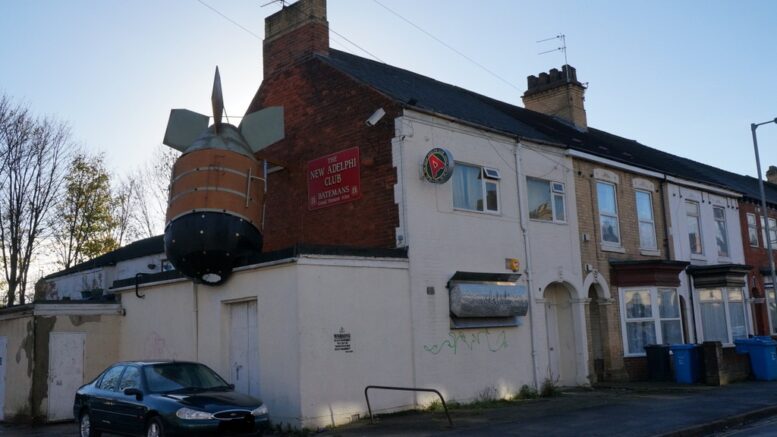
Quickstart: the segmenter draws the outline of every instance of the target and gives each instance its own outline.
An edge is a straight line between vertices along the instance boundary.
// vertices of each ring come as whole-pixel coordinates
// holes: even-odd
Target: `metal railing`
[[[442,395],[439,391],[434,389],[401,387],[371,385],[364,388],[364,392],[371,423],[374,423],[373,416],[369,399],[368,394],[369,389],[391,390],[400,391],[427,392],[429,392],[437,394],[441,401],[443,407],[450,427],[454,427],[444,399]]]

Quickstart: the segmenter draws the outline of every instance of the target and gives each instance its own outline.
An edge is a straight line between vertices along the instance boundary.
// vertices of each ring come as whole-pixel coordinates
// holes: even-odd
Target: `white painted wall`
[[[737,264],[745,264],[743,244],[741,236],[737,199],[710,192],[668,183],[666,197],[669,206],[670,230],[672,237],[674,256],[675,260],[688,261],[694,265]],[[686,214],[686,200],[693,200],[699,203],[703,254],[692,254],[690,244]],[[694,341],[700,340],[697,334],[701,329],[701,321],[699,315],[698,299],[689,299],[692,289],[688,274],[680,274],[680,282],[679,293],[687,303],[693,302],[693,310],[696,315],[695,324],[688,320],[689,338]],[[716,241],[716,224],[714,220],[713,206],[725,206],[729,257],[719,257]],[[745,305],[748,323],[748,329],[752,330],[752,322],[753,318],[751,305]],[[748,291],[749,287],[745,287],[745,293],[749,296]]]
[[[506,273],[505,258],[518,258],[525,269],[526,253],[521,230],[514,140],[412,111],[407,111],[396,122],[393,152],[399,180],[394,194],[401,209],[397,242],[409,246],[411,311],[413,327],[414,386],[439,389],[447,398],[465,402],[494,387],[502,397],[515,392],[524,384],[536,385],[532,359],[532,329],[537,353],[537,376],[540,383],[548,374],[547,339],[541,290],[551,282],[561,278],[573,285],[573,297],[581,284],[573,181],[567,170],[572,168],[570,160],[558,154],[551,156],[539,151],[524,151],[522,167],[533,176],[550,175],[564,181],[568,187],[567,210],[570,215],[568,225],[529,224],[531,255],[537,278],[529,285],[525,273],[519,283],[531,286],[531,312],[537,316],[530,327],[528,316],[522,326],[491,329],[451,330],[447,282],[456,271]],[[492,214],[453,210],[453,183],[431,184],[421,178],[420,167],[424,155],[433,147],[441,147],[450,151],[457,162],[496,168],[500,171],[500,214]],[[575,322],[579,333],[581,362],[576,377],[579,383],[585,383],[585,337],[583,305],[578,304]],[[432,396],[421,396],[422,403],[432,401]],[[428,286],[434,289],[434,295],[427,294]]]

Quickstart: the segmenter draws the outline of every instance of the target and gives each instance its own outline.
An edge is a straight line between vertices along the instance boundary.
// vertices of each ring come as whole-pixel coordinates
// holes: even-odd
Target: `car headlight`
[[[268,411],[267,407],[263,404],[257,408],[251,411],[252,416],[260,416],[267,415]]]
[[[188,420],[208,420],[214,418],[212,414],[207,412],[190,409],[184,407],[176,411],[176,416],[181,419]]]

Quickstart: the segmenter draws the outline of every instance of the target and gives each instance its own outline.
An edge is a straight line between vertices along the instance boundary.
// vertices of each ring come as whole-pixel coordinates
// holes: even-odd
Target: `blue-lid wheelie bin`
[[[769,338],[753,338],[748,346],[749,350],[751,365],[755,379],[763,381],[770,381],[777,380],[777,342]]]
[[[675,369],[675,379],[677,383],[690,384],[698,382],[701,378],[701,359],[698,345],[692,344],[675,344],[670,346],[670,349],[673,353]]]

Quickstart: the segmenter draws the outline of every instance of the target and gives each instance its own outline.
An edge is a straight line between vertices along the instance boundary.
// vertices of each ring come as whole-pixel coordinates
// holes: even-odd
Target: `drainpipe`
[[[194,344],[195,360],[200,362],[199,355],[199,334],[198,297],[198,286],[196,282],[192,281],[193,293],[193,304],[194,320],[195,324],[194,329]]]
[[[666,176],[665,174],[663,180],[659,181],[660,189],[659,191],[664,225],[664,239],[663,243],[665,254],[664,258],[667,260],[671,260],[670,247],[669,240],[670,242],[669,227],[670,220],[668,216],[667,217],[666,200],[664,191],[666,188]]]
[[[532,365],[534,384],[535,389],[539,389],[538,380],[536,356],[537,355],[535,343],[534,326],[534,317],[532,308],[533,304],[532,299],[533,290],[531,272],[531,260],[529,242],[527,231],[528,229],[528,219],[526,215],[526,211],[523,205],[521,193],[521,183],[524,179],[522,168],[522,160],[519,151],[521,148],[520,140],[516,140],[516,144],[514,150],[514,155],[516,170],[516,186],[518,201],[519,219],[524,246],[525,254],[525,271],[527,283],[529,303],[528,308]]]

